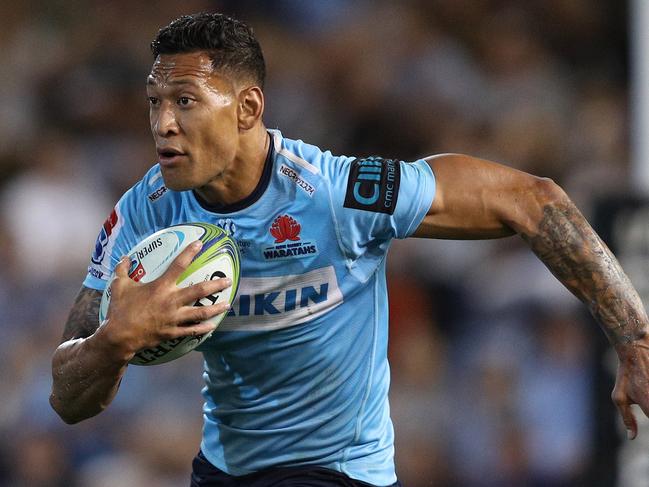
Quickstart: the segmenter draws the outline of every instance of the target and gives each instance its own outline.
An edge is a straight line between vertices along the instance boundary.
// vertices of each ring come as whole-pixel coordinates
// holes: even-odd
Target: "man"
[[[171,338],[209,332],[214,326],[201,321],[227,310],[223,304],[193,309],[195,299],[220,291],[231,283],[223,279],[177,290],[175,280],[200,248],[190,245],[161,278],[145,285],[128,279],[129,261],[121,258],[139,240],[168,225],[191,221],[217,222],[236,238],[243,252],[240,294],[217,332],[201,346],[205,358],[204,431],[200,451],[193,463],[192,486],[347,485],[398,485],[393,462],[393,433],[388,411],[387,316],[384,258],[392,238],[418,237],[464,239],[496,238],[519,234],[562,283],[587,305],[619,354],[620,364],[613,396],[632,438],[638,427],[629,406],[636,403],[649,412],[647,318],[639,297],[613,256],[564,193],[555,183],[493,163],[461,155],[441,155],[409,163],[375,158],[340,157],[266,129],[262,121],[265,66],[261,50],[249,27],[217,13],[182,17],[161,30],[151,45],[155,60],[147,81],[151,125],[159,162],[121,198],[100,234],[87,277],[69,316],[61,344],[54,354],[51,405],[66,422],[74,423],[102,412],[114,398],[128,363],[137,351]],[[116,272],[108,318],[98,327],[98,306],[107,278]]]

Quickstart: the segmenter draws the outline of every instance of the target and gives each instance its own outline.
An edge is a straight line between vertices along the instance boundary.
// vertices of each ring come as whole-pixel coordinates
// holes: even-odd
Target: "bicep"
[[[430,209],[413,236],[430,238],[467,239],[499,238],[523,232],[527,227],[532,226],[542,213],[542,208],[547,195],[554,183],[549,179],[539,178],[515,169],[488,161],[458,154],[445,154],[425,159],[435,174],[436,186],[436,194]]]
[[[84,338],[93,334],[99,326],[99,309],[102,295],[101,291],[96,290],[82,286],[76,298],[68,317],[62,338],[62,342],[77,338]]]

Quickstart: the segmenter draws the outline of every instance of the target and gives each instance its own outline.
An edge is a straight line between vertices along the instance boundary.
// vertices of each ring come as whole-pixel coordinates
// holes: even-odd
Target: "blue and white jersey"
[[[242,253],[240,288],[232,309],[211,338],[200,347],[205,359],[204,428],[201,447],[207,459],[219,469],[236,476],[270,467],[313,464],[341,471],[351,477],[380,486],[395,483],[393,433],[388,404],[389,372],[387,359],[388,315],[384,261],[392,238],[405,238],[414,232],[431,206],[435,191],[435,178],[425,160],[408,163],[378,158],[360,159],[336,156],[305,143],[284,138],[279,131],[271,131],[272,144],[262,177],[254,193],[239,204],[218,208],[210,207],[191,191],[177,192],[166,189],[157,164],[122,197],[100,231],[84,285],[102,291],[118,260],[138,241],[167,226],[188,222],[208,222],[220,226],[234,237]]]

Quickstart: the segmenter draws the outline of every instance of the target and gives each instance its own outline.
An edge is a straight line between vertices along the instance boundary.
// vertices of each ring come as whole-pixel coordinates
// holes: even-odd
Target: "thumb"
[[[115,268],[115,277],[128,277],[129,270],[130,266],[130,258],[127,256],[122,256],[119,262]]]

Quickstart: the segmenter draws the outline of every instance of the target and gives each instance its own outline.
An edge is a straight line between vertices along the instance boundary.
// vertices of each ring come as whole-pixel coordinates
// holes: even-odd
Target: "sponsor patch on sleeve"
[[[91,257],[91,263],[99,265],[103,263],[107,248],[116,229],[120,228],[122,223],[120,220],[117,205],[104,222],[97,238],[94,250]]]
[[[344,207],[389,214],[393,214],[397,203],[400,180],[400,166],[399,161],[377,157],[353,160],[350,169],[344,203]]]

